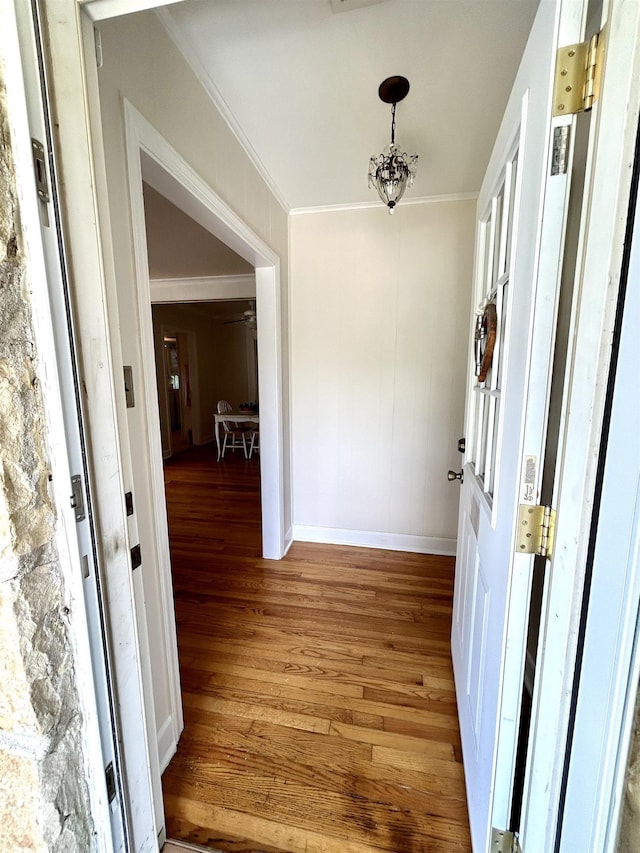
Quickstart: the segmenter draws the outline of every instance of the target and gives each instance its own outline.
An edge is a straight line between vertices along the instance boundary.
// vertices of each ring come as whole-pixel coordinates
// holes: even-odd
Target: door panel
[[[551,119],[550,103],[558,33],[574,32],[578,42],[582,16],[582,1],[558,2],[541,3],[478,199],[476,262],[468,367],[465,465],[461,491],[452,648],[473,848],[474,853],[487,852],[492,826],[508,829],[521,695],[532,565],[531,556],[514,553],[518,504],[538,501],[549,392],[549,384],[569,183],[568,174],[548,176],[552,128],[559,124],[572,124],[572,118]],[[495,339],[492,359],[487,363],[483,353],[491,330]],[[481,362],[487,375],[478,375]]]

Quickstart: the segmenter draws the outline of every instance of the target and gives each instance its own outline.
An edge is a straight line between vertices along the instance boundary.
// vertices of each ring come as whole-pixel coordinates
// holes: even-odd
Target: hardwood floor
[[[453,559],[379,550],[295,543],[284,561],[261,560],[258,463],[235,454],[218,464],[211,446],[180,454],[165,470],[174,579],[185,724],[178,751],[163,776],[168,837],[235,853],[375,853],[467,853],[471,850],[449,646],[453,572]]]

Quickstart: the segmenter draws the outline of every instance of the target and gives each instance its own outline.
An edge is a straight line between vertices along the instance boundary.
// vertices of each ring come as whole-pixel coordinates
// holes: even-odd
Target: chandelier
[[[384,102],[392,105],[391,144],[379,155],[370,157],[368,179],[369,187],[375,186],[382,201],[389,209],[389,213],[393,214],[396,205],[404,194],[406,188],[412,185],[416,172],[417,154],[409,155],[395,143],[396,105],[407,96],[410,86],[409,81],[401,76],[393,76],[384,80],[380,85],[378,92],[380,99]]]

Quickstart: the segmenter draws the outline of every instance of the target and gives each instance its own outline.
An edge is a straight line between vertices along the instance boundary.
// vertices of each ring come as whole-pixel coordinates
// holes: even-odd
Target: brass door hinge
[[[593,36],[589,41],[560,48],[557,53],[554,89],[553,116],[559,116],[573,114],[590,110],[599,96],[606,41],[604,28],[600,33]]]
[[[549,506],[522,504],[519,506],[516,545],[516,553],[537,554],[546,558],[551,558],[553,551],[553,546],[555,533],[556,511]]]
[[[519,843],[517,834],[510,831],[499,830],[492,827],[491,845],[490,849],[491,853],[522,853],[522,849]]]

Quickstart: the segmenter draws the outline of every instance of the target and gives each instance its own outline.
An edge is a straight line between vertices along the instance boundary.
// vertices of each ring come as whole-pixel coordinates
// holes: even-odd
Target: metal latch
[[[517,833],[492,828],[491,844],[490,849],[491,853],[522,853],[522,849],[519,842]]]
[[[43,144],[37,139],[31,138],[33,161],[37,195],[44,202],[49,202],[50,196],[47,175],[45,152]]]
[[[516,546],[516,553],[537,554],[548,559],[552,556],[556,521],[556,511],[549,506],[519,504],[518,523]]]
[[[133,496],[131,491],[127,491],[129,492],[125,492],[125,499],[126,515],[131,517],[134,513]]]
[[[592,37],[589,41],[560,48],[557,53],[554,89],[553,116],[568,115],[590,110],[599,96],[606,41],[604,29]]]
[[[551,175],[562,175],[567,173],[568,165],[568,154],[570,134],[570,127],[566,124],[559,127],[555,127],[553,133],[553,143],[551,169]]]
[[[70,500],[71,506],[74,509],[76,522],[84,521],[85,517],[85,513],[84,498],[82,484],[82,479],[81,475],[73,475],[71,478],[71,491],[72,491]]]
[[[115,774],[112,761],[105,768],[106,785],[108,798],[108,802],[110,803],[116,798],[116,785]]]

